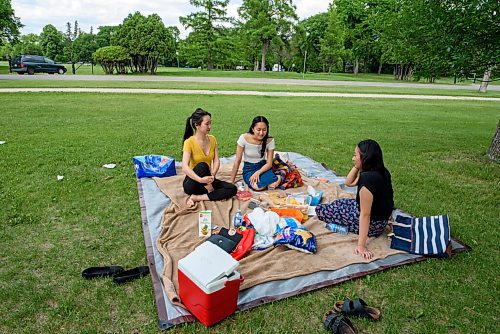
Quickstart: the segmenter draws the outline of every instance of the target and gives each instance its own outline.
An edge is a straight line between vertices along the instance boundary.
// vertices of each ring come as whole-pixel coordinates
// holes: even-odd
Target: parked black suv
[[[12,71],[16,72],[21,75],[27,73],[32,76],[35,73],[47,73],[52,74],[56,73],[60,74],[64,74],[67,70],[65,66],[61,64],[57,64],[52,60],[46,57],[35,55],[24,55],[16,57],[12,60],[11,67]]]

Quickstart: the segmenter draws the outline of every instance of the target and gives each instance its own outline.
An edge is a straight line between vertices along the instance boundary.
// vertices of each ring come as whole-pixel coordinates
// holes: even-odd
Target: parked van
[[[282,66],[278,64],[274,64],[272,70],[274,72],[280,72],[284,71],[284,70],[283,66]]]
[[[18,73],[20,75],[27,73],[32,76],[35,73],[46,73],[53,74],[55,73],[62,74],[66,73],[67,70],[65,66],[61,64],[57,64],[52,60],[46,57],[35,55],[22,55],[13,59],[11,65],[11,70]]]

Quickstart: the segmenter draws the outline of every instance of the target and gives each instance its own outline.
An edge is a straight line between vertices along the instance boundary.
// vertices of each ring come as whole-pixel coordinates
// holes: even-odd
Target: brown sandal
[[[346,315],[350,315],[359,316],[367,318],[371,320],[377,320],[380,318],[381,314],[380,310],[374,307],[368,306],[366,302],[360,298],[353,300],[347,298],[343,301],[339,301],[335,303],[334,308],[335,311]]]
[[[325,316],[323,323],[325,328],[334,334],[355,334],[357,333],[353,324],[347,317],[332,310],[328,312]]]

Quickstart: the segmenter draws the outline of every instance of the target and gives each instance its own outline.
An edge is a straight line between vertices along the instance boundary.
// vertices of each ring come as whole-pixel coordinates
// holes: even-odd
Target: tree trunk
[[[264,72],[265,72],[266,57],[267,51],[269,44],[268,40],[267,42],[266,40],[264,43],[263,41],[262,50],[261,67],[261,71]]]
[[[73,60],[71,63],[72,70],[72,74],[75,75],[76,71],[75,67],[75,63]]]
[[[378,69],[377,74],[380,75],[382,71],[382,67],[383,65],[382,61],[380,61]]]
[[[254,71],[258,71],[259,69],[259,62],[260,61],[256,60],[254,62]]]
[[[208,61],[207,64],[207,71],[209,71],[213,70],[213,63],[212,61]]]
[[[483,79],[482,79],[480,87],[479,92],[485,93],[487,92],[487,88],[489,83],[492,69],[492,65],[488,65],[487,70],[484,72]]]
[[[497,124],[497,126],[496,133],[492,140],[492,142],[489,149],[488,154],[491,160],[498,161],[500,160],[500,120]]]
[[[354,75],[357,75],[359,70],[359,61],[357,57],[355,60],[355,62],[353,72]]]

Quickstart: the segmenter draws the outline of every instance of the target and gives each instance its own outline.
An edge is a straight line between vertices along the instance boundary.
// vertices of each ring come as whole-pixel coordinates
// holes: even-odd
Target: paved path
[[[443,90],[461,90],[478,91],[480,86],[476,84],[464,85],[430,84],[401,82],[373,82],[351,81],[342,81],[286,79],[256,78],[241,78],[219,77],[190,77],[155,75],[140,76],[136,75],[34,75],[30,76],[26,75],[9,74],[5,75],[0,75],[0,80],[33,80],[66,81],[135,81],[158,82],[164,81],[167,82],[194,82],[227,83],[263,84],[292,85],[297,85],[338,86],[391,87],[410,88],[419,88]],[[500,91],[500,86],[491,86],[487,87],[489,91]]]
[[[250,91],[238,91],[206,90],[146,89],[111,88],[0,88],[0,93],[35,92],[61,92],[94,93],[116,93],[155,94],[189,94],[212,95],[241,95],[264,96],[291,97],[338,97],[361,98],[394,99],[407,99],[430,100],[462,100],[485,101],[500,101],[500,98],[471,97],[463,96],[416,95],[380,94],[332,93],[298,92],[272,92]]]

